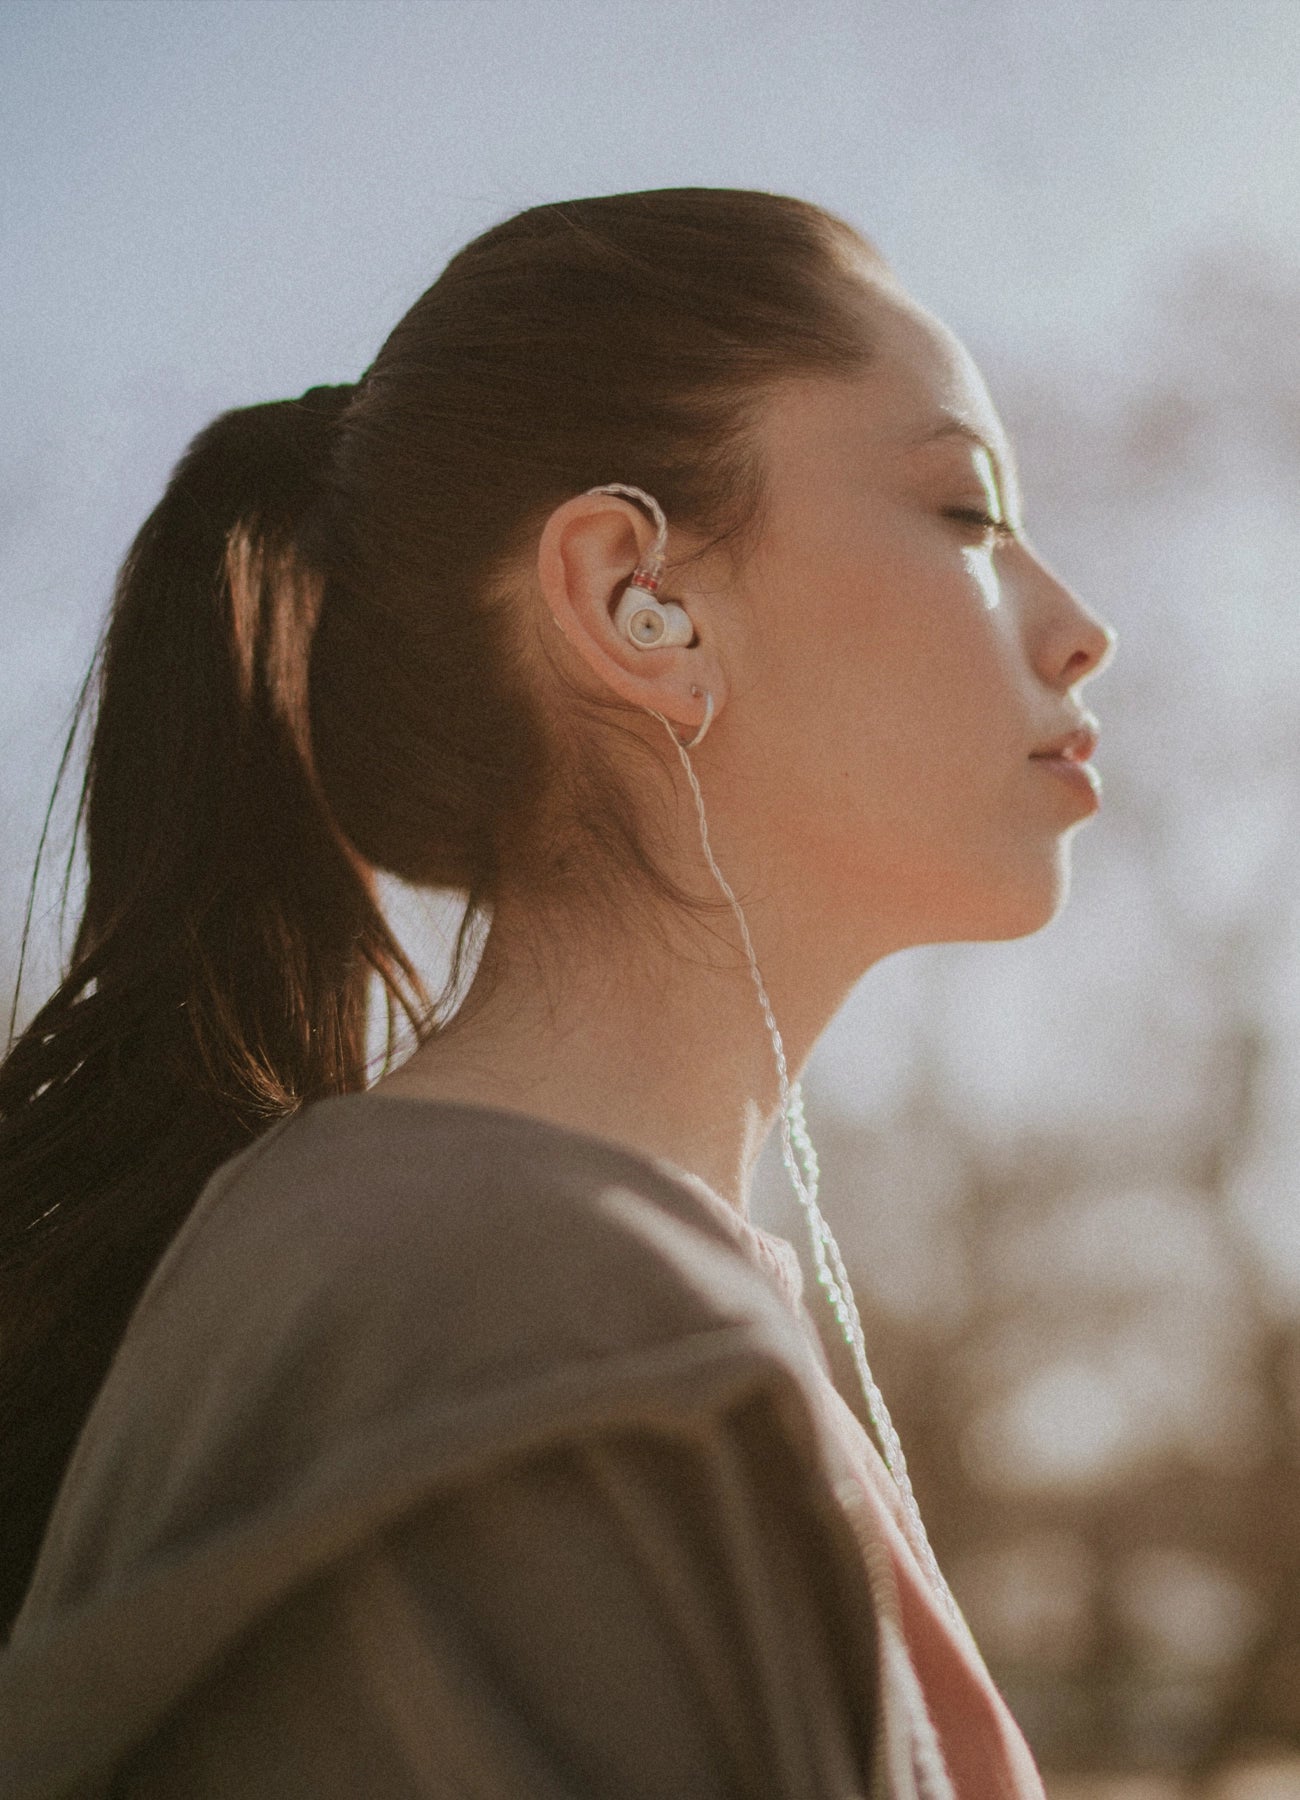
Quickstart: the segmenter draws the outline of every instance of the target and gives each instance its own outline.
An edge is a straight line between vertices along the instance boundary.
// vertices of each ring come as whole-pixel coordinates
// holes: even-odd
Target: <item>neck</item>
[[[530,953],[525,921],[498,907],[474,981],[454,1018],[378,1087],[391,1093],[507,1107],[626,1145],[696,1174],[747,1217],[754,1167],[782,1107],[774,1047],[733,912],[705,931],[693,920],[633,945],[624,939],[570,956],[563,974]],[[755,901],[744,910],[783,1046],[789,1083],[796,1082],[815,1041],[841,1001],[848,983],[813,985],[814,970],[783,955],[779,909]]]

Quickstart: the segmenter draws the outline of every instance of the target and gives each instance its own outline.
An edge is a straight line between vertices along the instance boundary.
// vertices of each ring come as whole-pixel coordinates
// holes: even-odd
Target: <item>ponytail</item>
[[[336,826],[315,775],[308,722],[308,651],[327,582],[332,425],[354,390],[317,387],[299,399],[226,412],[195,438],[125,558],[91,680],[97,715],[78,815],[89,869],[84,904],[65,979],[10,1048],[0,1080],[0,1631],[17,1610],[65,1461],[150,1269],[213,1170],[273,1122],[312,1098],[366,1086],[367,1002],[372,973],[385,989],[390,1055],[398,1009],[420,1031],[428,997],[381,915],[371,874]]]

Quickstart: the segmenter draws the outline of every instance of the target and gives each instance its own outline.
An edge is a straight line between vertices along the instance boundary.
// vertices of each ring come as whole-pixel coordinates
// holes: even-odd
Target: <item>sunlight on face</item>
[[[1025,538],[1018,479],[1004,430],[973,359],[950,332],[888,282],[875,283],[877,344],[867,372],[848,378],[805,377],[788,382],[773,396],[760,428],[770,487],[765,533],[744,584],[751,631],[745,650],[757,731],[769,739],[776,768],[770,831],[804,873],[823,883],[829,905],[860,915],[891,944],[1021,935],[1046,923],[1068,892],[1068,838],[1092,811],[1075,784],[1030,757],[1037,747],[1080,723],[1079,687],[1109,653],[1111,633],[1047,569]]]
[[[1001,603],[1001,592],[993,556],[993,540],[981,544],[964,546],[963,551],[972,579],[983,594],[985,603],[990,609]],[[982,444],[974,446],[972,460],[984,489],[989,517],[996,523],[1004,523],[1006,515],[1001,500],[989,451]]]

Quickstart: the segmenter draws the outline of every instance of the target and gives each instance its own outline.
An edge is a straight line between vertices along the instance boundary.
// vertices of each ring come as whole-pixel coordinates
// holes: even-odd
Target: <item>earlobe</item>
[[[712,692],[707,690],[704,695],[705,701],[705,712],[701,725],[691,739],[680,747],[690,750],[697,747],[703,740],[712,722],[714,715],[714,702]],[[700,689],[692,684],[691,692],[693,697],[699,697]]]

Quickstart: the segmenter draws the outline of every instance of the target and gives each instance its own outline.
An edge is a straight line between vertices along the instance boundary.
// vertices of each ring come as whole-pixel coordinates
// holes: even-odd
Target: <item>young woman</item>
[[[1029,934],[1063,905],[1072,833],[1098,806],[1081,685],[1107,661],[1114,634],[1048,571],[1025,536],[1007,439],[972,360],[847,223],[805,202],[760,192],[683,188],[533,207],[468,244],[396,327],[359,384],[225,414],[196,438],[124,562],[103,652],[83,811],[90,878],[68,977],[15,1043],[0,1073],[6,1648],[0,1659],[3,1759],[12,1796],[1033,1796],[1039,1777],[938,1572],[864,1356],[856,1308],[821,1213],[796,1073],[863,971],[905,945]],[[854,1349],[877,1445],[832,1383],[790,1244],[748,1221],[750,1173],[774,1124],[810,1227],[820,1283]],[[430,1001],[377,906],[376,870],[468,900],[447,991]],[[366,997],[377,976],[389,1011],[416,1024],[420,1047],[368,1090]],[[473,983],[455,1008],[471,928],[491,921]]]

